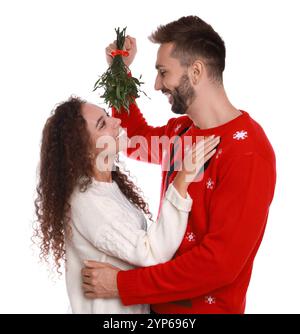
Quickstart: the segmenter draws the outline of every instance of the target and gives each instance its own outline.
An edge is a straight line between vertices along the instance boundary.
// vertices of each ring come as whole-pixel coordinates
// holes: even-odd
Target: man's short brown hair
[[[155,32],[153,32],[149,38],[152,42],[161,44],[171,42],[175,44],[172,54],[175,58],[179,58],[181,65],[186,66],[190,66],[197,58],[201,58],[204,62],[207,68],[209,76],[216,81],[222,82],[222,76],[225,66],[225,58],[226,52],[224,42],[217,32],[212,27],[197,16],[186,16],[165,25],[159,26]]]

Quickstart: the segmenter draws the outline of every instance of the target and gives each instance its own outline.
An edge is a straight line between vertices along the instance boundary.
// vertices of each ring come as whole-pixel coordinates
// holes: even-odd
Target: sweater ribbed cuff
[[[134,269],[136,270],[119,271],[117,277],[117,284],[120,298],[123,305],[128,306],[134,304],[138,304],[140,303],[137,296],[139,295],[137,289],[137,282],[136,284],[137,276],[137,271],[140,269]]]
[[[173,183],[171,183],[168,188],[165,195],[166,199],[172,203],[177,209],[186,212],[190,212],[192,207],[193,201],[189,194],[187,194],[187,198],[183,198],[176,189],[173,185]]]

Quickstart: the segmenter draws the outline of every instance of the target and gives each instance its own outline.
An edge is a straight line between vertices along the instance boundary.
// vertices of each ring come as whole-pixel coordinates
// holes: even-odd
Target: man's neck
[[[227,96],[222,85],[208,89],[203,89],[202,94],[197,96],[187,111],[187,114],[196,126],[202,129],[207,129],[217,127],[229,122],[230,121],[241,115],[241,112],[232,105]]]

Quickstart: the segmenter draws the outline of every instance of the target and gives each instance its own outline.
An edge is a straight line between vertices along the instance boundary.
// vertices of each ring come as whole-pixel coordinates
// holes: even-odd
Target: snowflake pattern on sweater
[[[248,136],[248,132],[243,130],[239,131],[236,131],[233,136],[233,139],[235,139],[239,141],[240,140],[245,140]]]

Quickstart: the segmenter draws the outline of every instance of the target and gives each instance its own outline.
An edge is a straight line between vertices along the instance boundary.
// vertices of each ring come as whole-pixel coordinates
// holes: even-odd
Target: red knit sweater
[[[113,115],[121,119],[123,127],[127,128],[129,138],[141,134],[150,144],[152,136],[174,136],[186,131],[182,136],[208,136],[213,134],[221,137],[221,141],[214,156],[206,167],[202,181],[192,183],[188,190],[193,200],[193,204],[189,219],[186,233],[174,259],[166,263],[145,268],[119,272],[117,280],[120,297],[124,305],[150,303],[156,313],[243,313],[245,308],[245,299],[254,259],[262,239],[275,186],[276,174],[274,152],[262,128],[244,111],[241,116],[219,127],[203,130],[196,128],[187,116],[170,119],[166,126],[152,127],[148,125],[136,105],[131,105],[129,117],[126,113],[117,114],[113,109]],[[165,154],[161,145],[151,157],[149,150],[140,160],[152,159],[163,166],[170,158],[170,154]],[[166,190],[166,185],[174,179],[176,172],[170,173],[168,181],[167,172],[163,170],[162,179],[161,198]],[[129,155],[134,150],[129,150]]]

